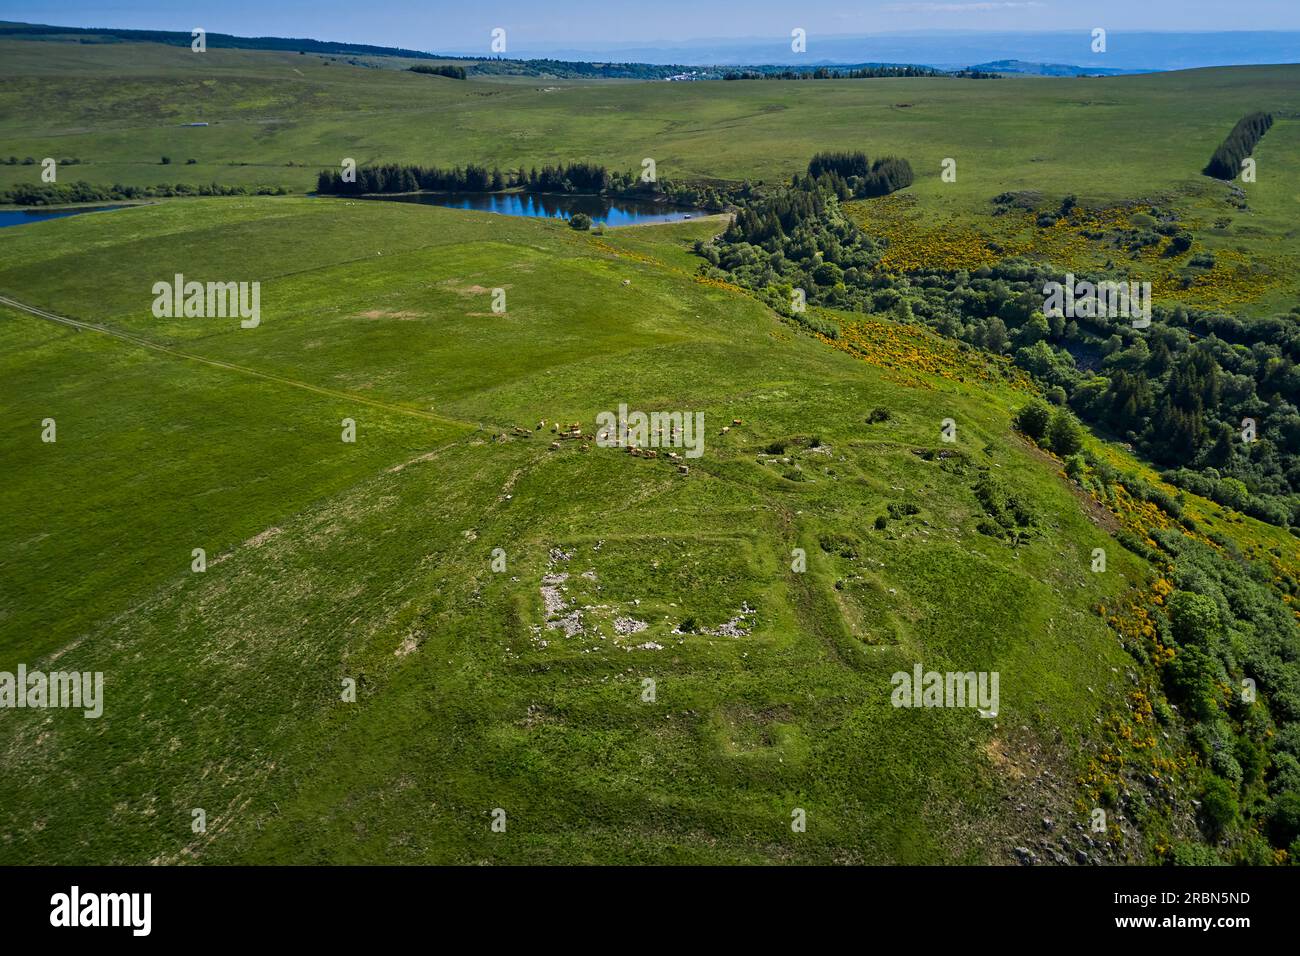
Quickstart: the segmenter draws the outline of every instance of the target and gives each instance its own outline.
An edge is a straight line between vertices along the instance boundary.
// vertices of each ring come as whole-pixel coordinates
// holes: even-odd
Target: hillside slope
[[[1042,838],[1040,818],[1087,823],[1086,777],[1102,721],[1124,717],[1137,666],[1098,611],[1148,586],[1156,569],[1115,543],[1110,522],[1007,424],[1027,395],[994,364],[923,335],[875,365],[796,332],[747,295],[689,275],[688,245],[709,223],[581,237],[562,225],[395,204],[252,198],[185,201],[27,226],[7,241],[0,293],[149,340],[170,352],[4,310],[4,448],[13,469],[3,499],[0,665],[104,671],[105,715],[12,713],[0,726],[0,860],[11,862],[613,862],[1009,862],[1016,846]],[[705,413],[705,451],[688,469],[570,440],[551,450],[550,422],[593,422],[619,407]],[[262,281],[262,323],[152,318],[152,282],[177,272],[199,280],[236,275]],[[1000,673],[999,713],[891,707],[891,674],[923,668]],[[1020,545],[976,529],[988,515],[975,489],[989,475],[1021,499],[1033,518]],[[1086,858],[1144,859],[1150,844],[1124,822]],[[58,443],[40,443],[38,423],[57,418]],[[356,419],[357,443],[340,442],[341,418]],[[507,313],[491,312],[490,289],[506,289]],[[189,571],[193,548],[207,549],[207,571]],[[1090,571],[1097,547],[1111,556],[1105,574]],[[357,681],[356,703],[339,699],[347,678]],[[194,809],[206,810],[206,833],[191,830]],[[807,832],[791,832],[795,810],[806,810]],[[944,419],[956,422],[956,444],[941,440]],[[491,830],[494,809],[506,810],[506,832]]]

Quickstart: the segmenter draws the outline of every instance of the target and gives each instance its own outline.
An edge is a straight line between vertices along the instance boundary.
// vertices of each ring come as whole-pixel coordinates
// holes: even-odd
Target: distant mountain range
[[[908,64],[950,71],[969,68],[999,72],[1053,76],[1108,75],[1217,66],[1300,62],[1300,31],[1236,31],[1192,33],[1112,32],[1106,38],[1106,53],[1093,53],[1089,31],[1022,33],[983,33],[936,31],[908,34],[807,36],[806,53],[792,54],[789,38],[709,39],[640,45],[593,45],[584,47],[547,43],[508,48],[507,61],[558,60],[576,64],[623,64],[679,68],[702,67],[726,68],[768,66],[803,68],[873,64]],[[303,38],[244,37],[209,32],[206,39],[210,48],[271,49],[345,55],[486,59],[487,50],[456,49],[425,51]],[[152,42],[189,46],[188,32],[69,27],[0,22],[0,36],[81,43]],[[652,75],[665,70],[634,71],[634,75]]]
[[[1109,69],[1093,67],[1083,67],[1065,64],[1043,63],[1036,63],[1019,60],[999,60],[973,65],[970,69],[987,72],[1020,74],[1046,76],[1101,76],[1136,74],[1156,71],[1144,70]]]
[[[1089,30],[1069,32],[1031,33],[976,33],[937,31],[909,34],[883,34],[866,36],[808,35],[805,54],[792,54],[789,37],[695,40],[676,43],[621,45],[532,44],[509,49],[509,56],[582,60],[734,66],[757,64],[809,66],[861,63],[910,63],[950,70],[1001,59],[1082,67],[1091,74],[1108,71],[1156,71],[1230,65],[1300,62],[1300,32],[1215,32],[1203,33],[1109,32],[1106,53],[1094,54]]]

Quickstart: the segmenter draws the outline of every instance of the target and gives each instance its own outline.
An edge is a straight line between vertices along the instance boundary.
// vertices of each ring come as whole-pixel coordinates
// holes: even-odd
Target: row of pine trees
[[[547,165],[541,168],[505,170],[472,164],[447,168],[399,164],[386,164],[356,168],[353,180],[348,182],[341,170],[326,169],[318,173],[317,192],[322,194],[349,195],[416,192],[420,190],[446,192],[497,192],[515,188],[538,192],[559,193],[604,193],[630,177],[611,174],[605,167],[592,163],[576,162],[557,166]]]
[[[878,158],[873,164],[862,151],[849,152],[822,152],[815,155],[809,164],[807,174],[809,179],[832,188],[840,199],[876,197],[886,195],[911,185],[914,178],[913,171],[908,160],[890,156]]]
[[[1259,141],[1272,125],[1273,119],[1271,114],[1263,112],[1255,112],[1239,120],[1223,143],[1217,149],[1202,173],[1218,179],[1229,181],[1234,179],[1240,174],[1243,160],[1250,156]]]

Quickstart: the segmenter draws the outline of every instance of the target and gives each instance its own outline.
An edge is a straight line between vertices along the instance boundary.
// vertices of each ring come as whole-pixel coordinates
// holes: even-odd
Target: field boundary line
[[[207,357],[161,344],[143,337],[97,324],[75,319],[27,304],[0,293],[0,304],[76,329],[98,332],[123,341],[172,356],[247,375],[280,384],[298,388],[339,400],[362,404],[399,414],[413,416],[461,428],[474,429],[477,425],[424,410],[355,395],[230,362]]]

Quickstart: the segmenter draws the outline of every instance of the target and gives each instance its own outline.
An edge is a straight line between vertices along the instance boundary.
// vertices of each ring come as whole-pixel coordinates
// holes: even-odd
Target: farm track
[[[464,429],[478,428],[476,424],[440,415],[436,413],[331,389],[283,376],[173,348],[142,337],[101,325],[67,317],[0,294],[0,304],[25,312],[40,318],[79,330],[98,332],[129,343],[175,357],[297,388],[343,401],[358,403],[395,413],[416,417]]]

